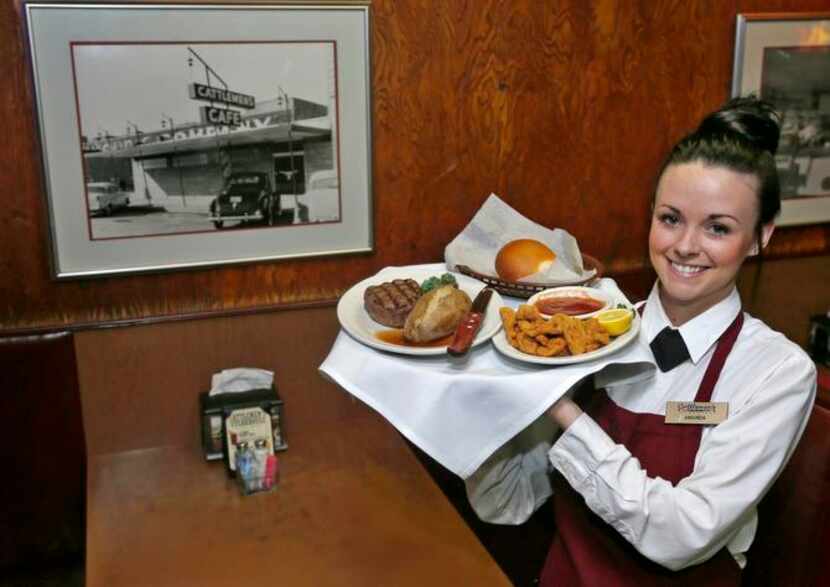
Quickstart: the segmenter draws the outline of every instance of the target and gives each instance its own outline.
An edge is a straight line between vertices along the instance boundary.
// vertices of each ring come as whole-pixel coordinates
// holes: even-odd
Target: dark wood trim
[[[189,321],[207,319],[246,316],[284,311],[300,310],[336,306],[339,297],[319,300],[290,303],[279,303],[253,307],[194,312],[95,322],[57,323],[24,328],[14,328],[8,329],[0,327],[0,336],[17,336],[40,335],[51,332],[60,331],[76,332],[103,329]],[[646,296],[656,277],[650,265],[618,271],[610,271],[606,276],[615,279],[624,293],[638,299]],[[793,253],[772,253],[763,257],[762,263],[775,262],[793,259],[824,256],[826,252],[819,253],[811,252],[797,252]],[[745,269],[758,270],[758,258],[747,259]]]
[[[211,311],[196,312],[168,315],[160,315],[131,319],[96,322],[83,322],[79,323],[42,325],[30,328],[8,329],[0,328],[0,336],[19,336],[40,335],[57,331],[77,332],[104,329],[201,320],[206,319],[234,317],[273,313],[279,311],[291,311],[335,306],[338,299],[326,299],[304,302],[275,304],[264,306]]]

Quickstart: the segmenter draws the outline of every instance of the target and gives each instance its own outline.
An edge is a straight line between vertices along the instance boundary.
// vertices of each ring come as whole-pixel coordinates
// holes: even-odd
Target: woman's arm
[[[551,407],[547,413],[548,417],[564,431],[568,429],[573,422],[584,412],[581,409],[573,400],[566,396],[564,396]]]
[[[570,404],[555,405],[549,412],[552,418],[568,427],[549,452],[552,463],[584,498],[588,507],[618,531],[645,556],[670,569],[679,569],[705,560],[722,548],[747,521],[747,517],[784,467],[805,426],[815,394],[816,377],[814,364],[799,355],[792,355],[761,380],[744,406],[730,406],[730,417],[703,436],[693,473],[675,486],[662,478],[651,478],[624,446],[616,444],[588,415],[575,413]]]

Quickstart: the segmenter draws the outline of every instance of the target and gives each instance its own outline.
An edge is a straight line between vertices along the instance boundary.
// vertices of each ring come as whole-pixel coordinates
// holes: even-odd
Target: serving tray
[[[583,265],[586,270],[595,270],[595,274],[585,279],[564,283],[548,284],[524,282],[516,282],[503,280],[498,277],[479,273],[464,265],[456,265],[455,270],[462,274],[475,278],[487,284],[503,295],[526,299],[543,290],[558,286],[587,285],[603,276],[604,272],[604,266],[598,259],[583,253]]]

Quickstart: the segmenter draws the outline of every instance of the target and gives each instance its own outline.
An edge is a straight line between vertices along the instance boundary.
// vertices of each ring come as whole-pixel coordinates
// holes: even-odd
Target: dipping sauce
[[[418,347],[423,348],[448,346],[452,341],[454,333],[448,335],[431,341],[418,343],[409,341],[404,338],[402,329],[391,329],[389,330],[383,330],[375,333],[376,338],[386,343],[409,347]]]
[[[552,296],[537,300],[534,304],[539,312],[546,315],[563,314],[571,316],[579,315],[597,311],[606,306],[605,302],[587,297],[563,296]]]

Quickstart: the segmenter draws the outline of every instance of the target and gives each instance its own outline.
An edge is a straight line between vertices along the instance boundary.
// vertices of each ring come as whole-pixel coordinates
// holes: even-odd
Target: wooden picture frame
[[[53,275],[59,280],[372,251],[372,227],[369,3],[343,2],[260,4],[99,4],[27,2],[23,3],[48,206]]]

